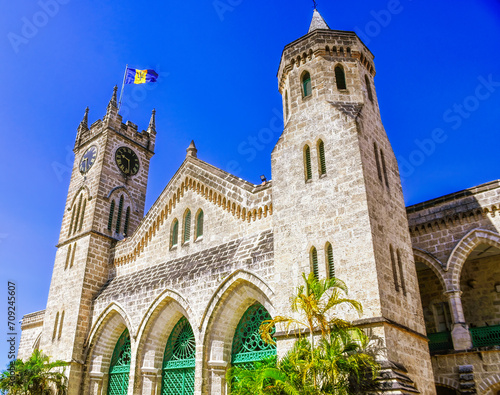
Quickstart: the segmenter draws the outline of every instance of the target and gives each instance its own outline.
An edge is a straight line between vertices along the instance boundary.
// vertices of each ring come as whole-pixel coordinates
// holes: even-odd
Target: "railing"
[[[446,332],[431,333],[426,336],[429,338],[429,349],[431,352],[435,351],[439,351],[453,349],[453,345],[450,331],[444,331]]]
[[[491,326],[475,328],[470,328],[470,331],[472,339],[473,347],[484,347],[489,346],[500,345],[500,324],[495,326]]]

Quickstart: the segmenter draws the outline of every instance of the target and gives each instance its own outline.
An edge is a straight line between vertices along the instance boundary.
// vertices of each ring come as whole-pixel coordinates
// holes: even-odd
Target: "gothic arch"
[[[460,283],[460,278],[462,269],[465,262],[470,253],[480,244],[486,244],[500,249],[500,234],[484,229],[474,229],[464,236],[457,244],[450,255],[447,263],[446,270],[449,270],[451,274],[451,279],[452,285],[458,288]]]
[[[80,195],[81,192],[84,191],[88,197],[89,202],[91,199],[92,201],[92,197],[90,193],[90,188],[89,190],[88,186],[85,185],[81,187],[80,188],[74,195],[70,203],[67,208],[67,211],[70,211],[73,206],[75,205],[76,201],[76,200]]]
[[[123,191],[130,201],[132,206],[133,206],[134,211],[137,211],[137,205],[131,194],[128,189],[124,186],[117,186],[110,191],[106,197],[107,200],[110,201],[109,200],[114,193],[118,191],[123,190]]]
[[[94,342],[95,342],[96,338],[102,331],[102,329],[107,323],[115,314],[119,315],[127,327],[132,338],[136,337],[132,327],[130,318],[123,308],[116,302],[111,302],[101,313],[98,317],[95,323],[92,327],[89,335],[84,346],[91,347]]]
[[[442,286],[444,291],[448,290],[444,277],[443,268],[443,264],[435,257],[426,251],[417,248],[413,248],[413,251],[415,262],[420,262],[426,265],[430,269],[432,270],[439,280]]]
[[[446,387],[454,389],[458,391],[459,391],[459,382],[455,380],[450,378],[440,377],[436,377],[435,380],[435,385],[437,385]]]
[[[497,393],[500,389],[500,374],[495,374],[485,379],[478,385],[479,393],[486,395],[496,395]]]
[[[137,334],[136,361],[136,388],[142,388],[142,372],[158,371],[162,370],[165,347],[174,327],[183,316],[189,321],[192,328],[195,328],[194,315],[191,308],[185,298],[177,292],[170,290],[165,290],[152,302],[142,320]],[[198,339],[197,332],[195,332],[196,342],[198,345]]]

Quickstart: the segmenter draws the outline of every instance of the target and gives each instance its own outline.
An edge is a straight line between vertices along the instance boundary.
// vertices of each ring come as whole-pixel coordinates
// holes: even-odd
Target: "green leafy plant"
[[[0,390],[2,394],[23,395],[63,395],[67,393],[67,378],[64,373],[64,368],[68,363],[58,360],[50,363],[50,358],[38,350],[35,350],[28,360],[25,362],[20,359],[16,359],[9,364],[7,369],[0,374]]]

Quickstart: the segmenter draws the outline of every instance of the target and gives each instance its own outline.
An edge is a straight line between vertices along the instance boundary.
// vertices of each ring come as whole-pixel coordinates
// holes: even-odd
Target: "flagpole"
[[[125,70],[122,85],[120,96],[118,107],[118,111],[120,110],[121,106],[122,99],[124,87],[126,75],[128,67],[128,65],[127,63]]]

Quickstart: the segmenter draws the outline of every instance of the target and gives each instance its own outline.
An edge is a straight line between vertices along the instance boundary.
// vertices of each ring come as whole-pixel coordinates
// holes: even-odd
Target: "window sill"
[[[200,236],[198,237],[194,240],[195,243],[203,241],[203,236]]]
[[[176,250],[178,246],[176,243],[174,246],[173,244],[170,248],[170,251],[175,250]]]
[[[325,178],[326,176],[327,178],[327,173],[323,173],[325,174],[320,174],[319,177],[321,179]]]
[[[310,179],[305,180],[305,182],[306,184],[311,183],[313,182],[312,178]]]

